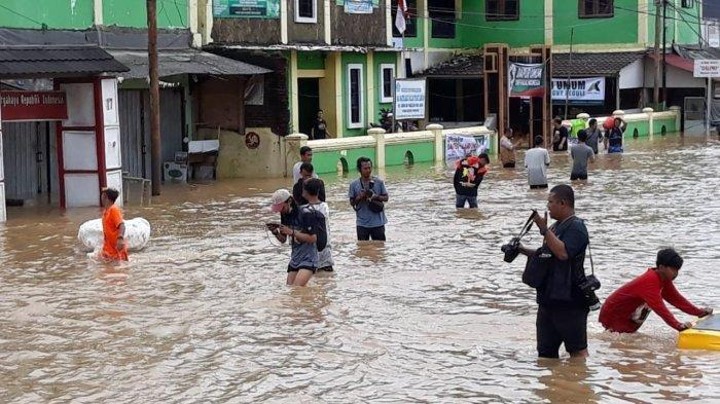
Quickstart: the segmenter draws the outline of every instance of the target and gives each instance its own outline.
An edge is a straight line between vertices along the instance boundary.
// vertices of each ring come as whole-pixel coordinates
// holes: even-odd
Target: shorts
[[[371,239],[377,241],[386,241],[385,234],[385,225],[382,226],[369,228],[367,227],[357,226],[357,239],[360,241],[369,240]]]
[[[290,265],[288,265],[287,270],[288,273],[294,272],[298,272],[303,269],[312,271],[314,275],[315,272],[316,274],[317,268],[313,267],[303,266],[298,267],[294,267]]]
[[[516,164],[515,162],[507,162],[509,163],[504,163],[503,166],[505,168],[515,168]]]
[[[331,265],[327,266],[325,266],[318,269],[318,271],[331,272],[335,271],[334,270],[333,266]]]
[[[581,351],[587,348],[587,320],[589,309],[585,307],[559,308],[551,308],[539,306],[537,314],[536,324],[538,357],[547,358],[558,358],[560,345],[564,344],[567,352],[572,353]]]
[[[587,180],[588,177],[587,174],[588,173],[582,174],[571,173],[571,179],[572,181],[577,180]]]
[[[540,185],[530,185],[530,189],[547,189],[548,187],[548,185],[546,184],[542,184]]]
[[[622,146],[610,146],[608,149],[608,153],[622,153],[623,151],[623,150]]]

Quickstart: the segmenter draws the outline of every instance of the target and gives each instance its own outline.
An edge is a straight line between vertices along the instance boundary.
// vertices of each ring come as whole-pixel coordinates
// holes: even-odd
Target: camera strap
[[[588,239],[588,247],[587,245],[588,251],[588,255],[590,262],[591,270],[591,274],[594,275],[594,267],[591,250],[589,238]]]
[[[517,237],[516,237],[518,240],[525,236],[530,230],[531,229],[534,222],[533,220],[536,213],[534,212],[533,212],[528,219],[521,230]]]

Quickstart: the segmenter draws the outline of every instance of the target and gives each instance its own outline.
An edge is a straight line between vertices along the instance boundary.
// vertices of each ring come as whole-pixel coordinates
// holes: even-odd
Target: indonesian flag
[[[395,25],[398,30],[401,34],[404,34],[406,27],[406,19],[405,19],[407,11],[407,5],[405,0],[397,0],[397,8],[395,21]]]

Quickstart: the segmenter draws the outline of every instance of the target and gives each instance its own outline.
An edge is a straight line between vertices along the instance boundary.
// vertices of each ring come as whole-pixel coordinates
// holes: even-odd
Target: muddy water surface
[[[527,190],[525,172],[494,167],[481,186],[479,211],[455,211],[453,189],[446,172],[424,165],[384,171],[390,195],[386,245],[355,243],[354,213],[346,202],[347,185],[356,176],[325,176],[332,213],[336,274],[317,276],[308,288],[292,290],[283,285],[289,252],[268,237],[261,223],[274,219],[267,206],[270,193],[287,180],[227,181],[204,185],[166,187],[150,208],[127,207],[126,217],[144,216],[154,225],[151,245],[122,266],[109,266],[87,259],[75,242],[78,225],[100,214],[96,209],[63,211],[38,208],[10,209],[8,223],[0,229],[0,381],[0,402],[28,403],[49,402],[311,402],[715,402],[720,399],[720,353],[677,351],[676,333],[653,315],[636,336],[617,336],[603,332],[593,312],[589,324],[590,358],[585,362],[536,360],[533,292],[519,282],[523,263],[504,264],[498,247],[520,228],[532,208],[544,209],[546,193]],[[720,262],[719,142],[702,138],[666,138],[631,142],[624,156],[601,155],[591,169],[589,182],[576,187],[578,215],[587,219],[603,296],[649,267],[659,246],[674,245],[687,257],[676,284],[694,302],[719,308]],[[554,154],[549,178],[552,184],[567,182],[569,167],[567,155]],[[534,231],[529,244],[540,243]],[[676,312],[683,322],[691,318]]]

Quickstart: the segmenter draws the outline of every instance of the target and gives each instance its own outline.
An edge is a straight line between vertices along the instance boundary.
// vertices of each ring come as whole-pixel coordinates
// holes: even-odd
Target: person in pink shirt
[[[637,331],[645,321],[651,310],[658,314],[667,324],[679,331],[693,327],[691,322],[682,323],[676,319],[666,306],[664,300],[686,313],[694,316],[703,317],[713,313],[713,308],[698,308],[681,295],[673,283],[683,263],[683,259],[674,249],[669,248],[658,251],[655,268],[650,268],[643,274],[618,289],[609,296],[600,311],[599,320],[607,330],[624,333],[632,333]]]

